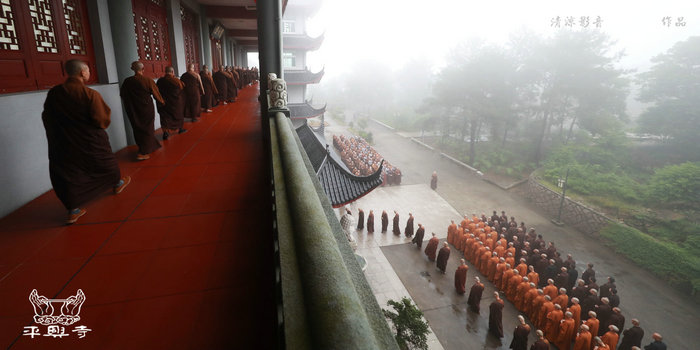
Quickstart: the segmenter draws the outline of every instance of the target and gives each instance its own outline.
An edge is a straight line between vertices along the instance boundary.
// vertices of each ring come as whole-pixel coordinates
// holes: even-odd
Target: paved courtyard
[[[700,306],[667,285],[662,281],[605,246],[598,240],[568,227],[559,227],[552,224],[549,218],[515,191],[506,191],[484,181],[477,175],[432,151],[377,123],[369,122],[369,129],[374,135],[375,149],[393,164],[402,170],[403,178],[401,186],[379,188],[351,205],[355,216],[358,208],[375,210],[375,225],[379,228],[381,210],[387,210],[391,221],[394,209],[399,212],[402,232],[409,212],[414,214],[417,223],[426,225],[426,241],[432,231],[444,240],[450,219],[459,219],[462,213],[489,213],[493,210],[504,210],[519,221],[524,221],[528,227],[534,227],[548,240],[554,241],[562,254],[571,253],[577,262],[579,273],[588,262],[594,263],[599,280],[609,276],[615,276],[621,300],[621,308],[627,320],[625,328],[630,326],[630,319],[639,318],[646,333],[642,345],[650,344],[652,332],[660,332],[671,349],[696,349],[700,339]],[[486,335],[487,317],[483,310],[491,301],[492,285],[487,281],[482,304],[482,316],[465,312],[464,298],[454,293],[453,274],[461,254],[453,249],[446,275],[437,274],[435,269],[408,239],[395,237],[391,234],[355,232],[359,253],[367,258],[369,265],[366,274],[380,304],[385,308],[387,300],[409,295],[423,311],[438,341],[431,337],[430,349],[487,348],[508,348],[515,325],[516,310],[508,301],[504,310],[504,326],[505,338],[501,341]],[[327,116],[326,136],[342,133],[347,134],[347,130]],[[432,191],[428,186],[431,174],[435,169],[439,175],[438,191]],[[467,282],[468,289],[477,272],[470,266]]]

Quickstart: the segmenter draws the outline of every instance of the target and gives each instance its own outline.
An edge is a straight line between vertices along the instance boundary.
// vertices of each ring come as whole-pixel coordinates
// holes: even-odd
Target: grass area
[[[667,281],[672,286],[682,291],[695,296],[696,301],[700,301],[700,257],[681,247],[655,238],[629,226],[617,224],[609,224],[600,233],[606,244],[612,247],[618,252],[626,256],[637,264],[641,266]]]

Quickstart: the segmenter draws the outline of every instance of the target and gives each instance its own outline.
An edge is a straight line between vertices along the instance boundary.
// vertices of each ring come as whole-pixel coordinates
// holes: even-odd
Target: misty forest
[[[557,185],[568,171],[567,195],[629,225],[611,225],[601,232],[613,247],[683,290],[690,292],[700,290],[700,225],[697,220],[700,209],[700,105],[700,37],[692,37],[674,44],[665,52],[659,52],[652,60],[650,69],[621,69],[619,63],[624,54],[607,34],[597,31],[560,31],[548,38],[526,31],[513,36],[505,46],[473,40],[456,45],[441,69],[434,70],[428,61],[414,60],[401,67],[391,67],[370,60],[357,62],[345,75],[332,79],[313,91],[315,99],[328,101],[329,116],[350,112],[356,116],[351,127],[371,142],[372,135],[366,129],[369,120],[374,119],[403,131],[414,133],[421,141],[474,167],[484,173],[484,177],[522,179],[534,177],[555,191],[562,191]],[[650,251],[662,252],[656,259],[646,259]]]

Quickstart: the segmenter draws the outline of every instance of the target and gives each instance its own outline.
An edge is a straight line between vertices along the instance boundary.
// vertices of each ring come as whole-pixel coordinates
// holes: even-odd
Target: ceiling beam
[[[257,48],[258,43],[257,39],[255,40],[236,40],[236,43],[241,46],[256,46]]]
[[[231,29],[227,30],[227,36],[232,37],[257,37],[258,35],[257,30],[236,29]]]
[[[206,16],[212,18],[240,19],[257,19],[257,10],[249,10],[244,7],[238,6],[206,6],[205,11]]]

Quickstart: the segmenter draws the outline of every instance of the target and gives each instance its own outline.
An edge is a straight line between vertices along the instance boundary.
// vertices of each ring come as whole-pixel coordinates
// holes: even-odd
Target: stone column
[[[110,15],[107,0],[96,0],[87,2],[94,50],[96,61],[96,67],[100,83],[104,84],[117,83],[118,79],[115,57],[114,46],[112,38],[112,31],[110,25]]]
[[[169,33],[169,38],[171,59],[171,63],[175,70],[176,76],[180,76],[187,71],[182,22],[180,11],[180,0],[168,0],[166,3],[166,13],[169,25],[168,31]]]
[[[284,79],[282,64],[282,29],[281,24],[282,20],[281,5],[281,0],[270,0],[257,3],[258,19],[257,18],[258,30],[259,53],[260,71],[261,83],[261,90],[267,86],[267,81],[268,73],[275,73],[279,79]]]
[[[206,10],[203,4],[200,8],[200,19],[201,33],[200,41],[202,46],[201,65],[206,64],[211,70],[212,66],[212,52],[209,26],[208,19],[205,14]],[[201,66],[196,69],[201,71]]]

